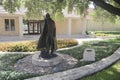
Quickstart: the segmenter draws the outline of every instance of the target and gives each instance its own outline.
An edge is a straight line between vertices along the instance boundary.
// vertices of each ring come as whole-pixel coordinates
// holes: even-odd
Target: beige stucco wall
[[[83,23],[81,19],[79,18],[71,18],[71,35],[75,35],[82,34],[82,29]],[[55,21],[56,23],[56,33],[62,35],[68,35],[68,34],[69,30],[68,32],[69,21],[68,23],[69,19],[68,21],[69,18],[64,19],[66,20],[60,21]]]
[[[67,29],[69,28],[67,28],[68,24],[68,19],[64,19],[66,20],[59,21],[55,21],[56,25],[56,33],[62,35],[64,35],[68,33]]]
[[[14,36],[12,35],[17,36],[20,34],[19,31],[19,16],[17,15],[1,15],[0,13],[0,35],[1,35]],[[15,21],[15,31],[5,31],[5,19],[14,19]]]
[[[72,25],[71,34],[74,35],[82,34],[82,30],[83,22],[81,19],[72,19]]]
[[[117,24],[104,21],[105,22],[97,21],[92,21],[88,20],[87,23],[88,21],[87,26],[87,30],[90,31],[120,31],[120,24]]]

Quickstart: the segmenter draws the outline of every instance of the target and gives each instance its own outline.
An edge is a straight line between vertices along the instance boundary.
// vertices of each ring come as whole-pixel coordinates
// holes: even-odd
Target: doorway
[[[25,21],[27,22],[27,27],[24,31],[26,32],[24,34],[34,35],[37,34],[41,34],[42,32],[42,30],[44,26],[42,25],[44,25],[44,21],[42,20],[29,20]]]

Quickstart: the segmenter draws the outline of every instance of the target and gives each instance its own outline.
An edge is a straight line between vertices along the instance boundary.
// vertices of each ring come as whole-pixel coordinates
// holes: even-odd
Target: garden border
[[[96,62],[89,65],[87,65],[77,68],[72,69],[65,71],[52,74],[45,75],[43,76],[35,77],[27,79],[24,80],[73,80],[85,77],[86,76],[93,74],[102,70],[106,68],[114,63],[119,60],[120,60],[120,48],[118,48],[112,55],[106,58],[101,59],[101,60]]]

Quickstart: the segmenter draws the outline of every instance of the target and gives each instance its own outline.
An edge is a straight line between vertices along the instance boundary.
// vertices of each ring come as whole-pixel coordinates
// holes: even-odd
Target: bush
[[[86,34],[89,35],[91,33],[88,31],[86,31]]]
[[[119,36],[120,34],[120,32],[118,31],[95,31],[95,35],[98,36]]]
[[[21,52],[19,51],[25,52],[29,50],[28,46],[22,45],[16,45],[12,47],[11,47],[8,51],[12,52],[11,51],[17,52]]]
[[[58,48],[62,48],[74,46],[78,44],[78,42],[77,41],[72,39],[73,40],[68,39],[64,39],[64,41],[62,38],[61,40],[57,40]]]
[[[6,52],[4,51],[17,52],[22,52],[33,51],[37,51],[37,42],[39,41],[24,41],[20,42],[10,42],[4,43],[0,43],[0,51]],[[58,48],[62,48],[74,46],[78,44],[78,42],[77,41],[72,39],[73,40],[69,39],[60,39],[62,40],[57,40]]]
[[[95,33],[96,36],[108,36],[108,34],[100,33]]]
[[[95,31],[95,33],[99,33],[108,34],[120,34],[120,32],[118,31]]]

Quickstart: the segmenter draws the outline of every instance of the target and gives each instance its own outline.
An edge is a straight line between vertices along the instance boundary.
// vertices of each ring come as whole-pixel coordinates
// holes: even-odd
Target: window
[[[14,19],[12,19],[10,20],[11,26],[11,31],[15,31],[15,23]]]
[[[15,31],[15,23],[14,19],[5,19],[5,30],[8,31]]]
[[[9,31],[9,19],[5,19],[5,30],[8,31]]]

